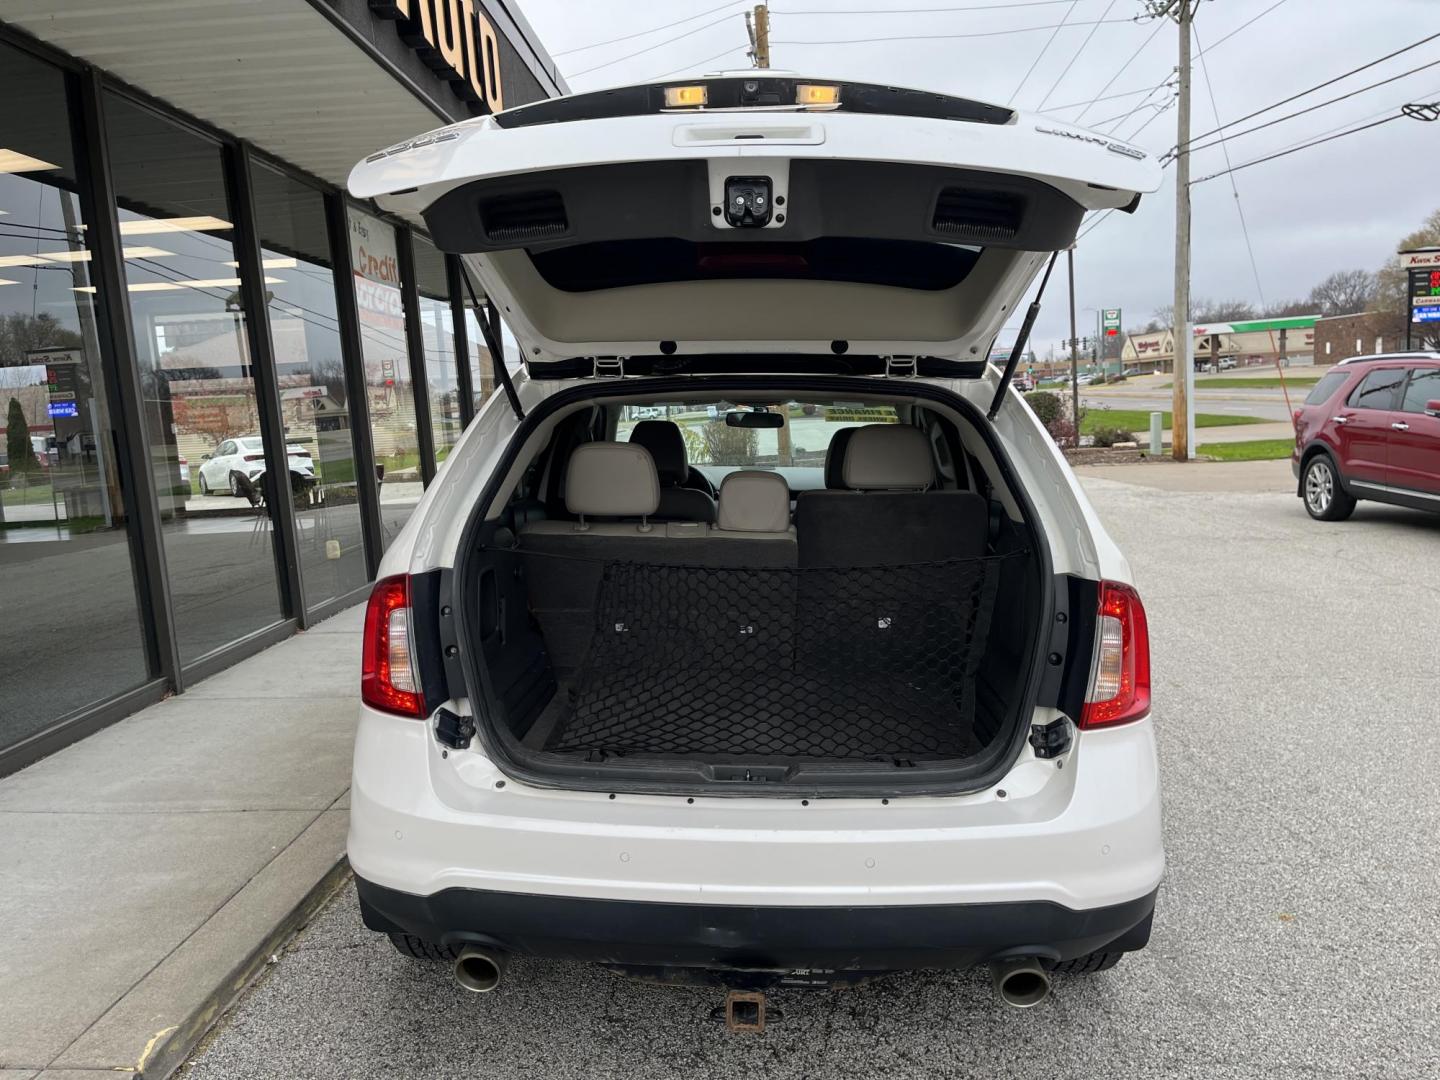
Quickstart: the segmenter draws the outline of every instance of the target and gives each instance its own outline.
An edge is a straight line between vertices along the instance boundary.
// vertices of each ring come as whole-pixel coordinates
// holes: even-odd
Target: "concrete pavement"
[[[39,1076],[52,1080],[117,1071],[166,1076],[278,946],[342,880],[351,746],[357,699],[358,650],[363,608],[356,607],[1,781],[0,834],[5,837],[0,889],[0,1077]]]
[[[362,927],[348,887],[288,949],[189,1067],[188,1080],[246,1078],[625,1077],[629,1080],[694,1076],[1081,1078],[1407,1078],[1440,1076],[1440,940],[1435,933],[1434,837],[1440,832],[1440,743],[1432,735],[1440,682],[1428,644],[1440,639],[1440,518],[1366,503],[1343,525],[1313,523],[1288,486],[1265,490],[1280,463],[1135,467],[1151,484],[1118,483],[1119,468],[1096,469],[1084,482],[1092,500],[1131,561],[1150,615],[1169,862],[1151,946],[1103,975],[1063,979],[1051,1001],[1022,1013],[996,1004],[984,973],[905,973],[845,992],[775,994],[785,1018],[759,1037],[728,1036],[709,1016],[718,992],[646,986],[579,964],[517,960],[499,993],[478,996],[456,989],[445,966],[407,960]],[[1203,475],[1225,490],[1173,491]]]

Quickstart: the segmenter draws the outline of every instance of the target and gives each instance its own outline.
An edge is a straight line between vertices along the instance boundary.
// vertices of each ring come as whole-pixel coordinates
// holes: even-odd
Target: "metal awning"
[[[306,0],[88,0],[0,0],[0,20],[114,74],[137,88],[341,187],[354,163],[372,151],[451,121],[395,77]]]

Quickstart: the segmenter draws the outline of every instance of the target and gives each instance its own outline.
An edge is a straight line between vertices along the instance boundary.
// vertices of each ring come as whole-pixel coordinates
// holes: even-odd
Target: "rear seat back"
[[[539,520],[522,526],[519,536],[531,607],[545,637],[558,678],[566,678],[580,662],[594,627],[596,597],[606,561],[614,560],[677,566],[795,568],[798,556],[795,532],[789,521],[789,491],[783,479],[775,474],[751,472],[734,473],[722,487],[719,503],[720,529],[698,522],[650,522],[660,503],[660,484],[650,452],[634,443],[587,443],[575,448],[567,467],[565,490],[566,507],[577,521]]]
[[[800,567],[852,567],[921,562],[984,555],[989,531],[988,502],[974,492],[932,490],[937,478],[928,440],[918,429],[901,425],[869,425],[855,429],[844,451],[842,480],[848,490],[807,492],[798,500],[796,514]]]

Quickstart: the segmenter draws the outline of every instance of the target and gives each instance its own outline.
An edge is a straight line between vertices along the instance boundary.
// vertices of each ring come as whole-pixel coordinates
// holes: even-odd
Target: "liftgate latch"
[[[1044,725],[1031,725],[1029,740],[1037,757],[1044,759],[1054,758],[1069,750],[1071,743],[1070,722],[1067,717],[1062,716]]]
[[[435,736],[438,742],[449,748],[458,750],[468,747],[475,732],[473,720],[469,717],[459,715],[442,708],[437,712],[435,722]]]

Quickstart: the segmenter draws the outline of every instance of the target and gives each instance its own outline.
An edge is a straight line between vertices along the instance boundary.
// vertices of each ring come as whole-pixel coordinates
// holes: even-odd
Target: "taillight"
[[[408,577],[402,575],[383,579],[375,585],[368,602],[362,647],[361,697],[365,704],[382,711],[408,717],[425,718],[426,710],[416,674],[409,624],[411,616]]]
[[[1101,582],[1096,627],[1097,643],[1090,686],[1078,726],[1083,730],[1118,724],[1142,718],[1149,713],[1151,692],[1148,625],[1145,611],[1137,592],[1130,586],[1113,582]]]
[[[262,461],[263,459],[263,453],[259,454],[247,454],[243,456],[243,460],[247,462]]]

